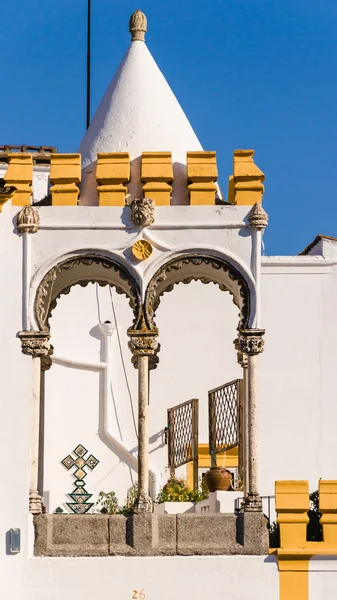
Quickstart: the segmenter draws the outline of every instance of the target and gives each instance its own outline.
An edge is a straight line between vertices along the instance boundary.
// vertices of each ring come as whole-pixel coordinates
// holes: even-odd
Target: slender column
[[[30,271],[31,263],[31,242],[29,234],[25,230],[22,235],[23,243],[23,304],[23,319],[22,323],[24,330],[29,330],[30,326],[29,319],[29,289],[31,277]]]
[[[253,252],[253,262],[252,269],[255,281],[256,297],[255,317],[254,324],[255,327],[260,327],[261,313],[261,254],[262,234],[261,229],[254,227],[252,232]]]
[[[240,478],[243,485],[245,497],[248,492],[248,483],[249,471],[248,460],[249,455],[248,448],[248,402],[247,404],[248,392],[247,387],[248,377],[247,373],[248,369],[248,358],[246,354],[242,353],[239,349],[239,344],[237,338],[234,342],[237,353],[237,360],[243,371],[243,378],[240,387],[240,408],[239,431],[239,458]]]
[[[246,487],[247,492],[245,498],[245,511],[250,512],[258,512],[262,511],[262,502],[258,492],[258,437],[257,414],[257,373],[258,359],[257,355],[263,351],[264,343],[263,336],[265,330],[257,329],[247,329],[240,331],[239,343],[240,351],[248,356],[248,371],[247,392],[248,424],[247,439],[248,461],[248,475]]]
[[[41,357],[40,393],[40,405],[39,428],[38,465],[38,484],[37,488],[42,494],[44,487],[44,457],[45,435],[45,372],[50,369],[52,364],[52,360],[50,355]]]
[[[252,270],[255,281],[256,299],[255,312],[254,327],[259,328],[261,323],[261,257],[262,235],[264,230],[268,224],[268,216],[261,204],[256,203],[250,212],[248,218],[250,226],[252,229],[252,263]]]
[[[247,400],[248,396],[247,385],[248,378],[247,374],[248,366],[248,358],[246,354],[241,351],[239,339],[238,338],[233,341],[237,354],[237,362],[242,367],[243,373],[243,377],[240,383],[240,400],[239,439],[239,474],[242,485],[243,483],[244,495],[246,496],[248,492],[248,458],[249,454],[248,449],[248,405]]]
[[[138,514],[152,512],[152,502],[149,492],[149,420],[148,416],[149,394],[149,371],[151,367],[156,366],[157,362],[156,352],[159,345],[156,339],[157,332],[149,331],[128,330],[130,338],[129,347],[133,354],[132,362],[138,370],[138,493],[135,505],[135,509]]]
[[[31,413],[31,438],[30,459],[31,463],[29,497],[29,509],[32,514],[38,514],[42,513],[42,499],[38,491],[39,459],[39,443],[40,421],[40,393],[41,371],[41,360],[39,356],[33,356],[32,360],[33,366],[33,383]]]
[[[149,493],[149,474],[148,461],[149,447],[148,414],[149,392],[148,380],[149,376],[149,357],[144,355],[138,357],[138,481],[139,499],[147,498]]]
[[[50,336],[49,332],[33,331],[22,331],[18,333],[22,343],[22,353],[32,356],[33,366],[31,414],[31,433],[30,456],[31,465],[30,470],[29,509],[32,514],[41,514],[43,506],[42,499],[38,489],[39,475],[39,450],[40,428],[40,403],[41,381],[41,357],[47,357],[50,353],[50,348],[49,340]]]
[[[248,493],[249,469],[249,452],[248,443],[249,435],[249,431],[248,398],[248,359],[246,355],[242,355],[245,357],[245,361],[243,365],[243,387],[244,391],[243,414],[243,442],[244,446],[243,451],[244,475],[244,491],[245,497]]]
[[[249,473],[248,480],[248,496],[258,496],[258,467],[257,465],[258,461],[257,418],[257,355],[248,355],[248,383],[247,387],[248,393],[248,466]]]
[[[31,242],[32,242],[30,234],[35,233],[39,230],[40,224],[40,217],[38,209],[33,206],[29,205],[23,207],[17,216],[17,229],[22,235],[23,244],[22,249],[22,285],[23,307],[22,311],[23,315],[23,329],[26,331],[30,329],[30,320],[29,316],[30,298],[31,268]]]

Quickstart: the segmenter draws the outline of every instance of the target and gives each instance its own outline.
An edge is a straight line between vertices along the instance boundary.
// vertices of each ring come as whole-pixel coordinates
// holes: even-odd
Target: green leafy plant
[[[319,509],[319,491],[317,490],[310,494],[310,502],[311,504],[310,509],[308,512],[309,522],[307,526],[307,541],[322,541],[323,535],[322,526],[319,521],[321,516]]]
[[[198,490],[189,490],[190,500],[190,501],[195,502],[199,502],[208,498],[210,493],[204,478],[199,479],[199,486]]]
[[[132,514],[134,510],[135,501],[136,501],[138,493],[138,484],[136,483],[129,487],[127,491],[127,496],[125,500],[124,505],[119,508],[119,513],[125,515]]]
[[[280,535],[279,526],[275,521],[270,524],[269,531],[269,547],[272,548],[279,548],[280,546]]]
[[[98,501],[96,505],[101,507],[101,512],[105,514],[118,514],[119,510],[118,500],[114,491],[106,492],[101,491],[98,496]]]
[[[96,504],[100,509],[102,513],[107,514],[122,514],[127,515],[133,513],[134,507],[138,492],[138,486],[136,482],[135,484],[128,488],[127,492],[127,496],[122,506],[120,506],[118,500],[114,491],[106,492],[101,491],[98,496],[98,500]]]
[[[189,489],[184,479],[170,478],[160,491],[157,497],[156,502],[160,504],[164,502],[198,502],[202,500],[207,499],[209,495],[209,491],[203,479],[201,480],[199,490],[193,490]]]

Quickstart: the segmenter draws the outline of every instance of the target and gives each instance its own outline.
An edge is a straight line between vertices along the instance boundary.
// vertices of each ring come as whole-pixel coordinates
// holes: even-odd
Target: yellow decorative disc
[[[135,257],[139,260],[144,260],[149,257],[152,253],[153,249],[151,244],[148,242],[144,240],[139,240],[133,244],[132,248],[132,252]]]

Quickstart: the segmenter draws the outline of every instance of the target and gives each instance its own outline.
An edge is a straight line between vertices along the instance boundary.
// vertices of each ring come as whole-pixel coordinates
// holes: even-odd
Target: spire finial
[[[131,16],[129,22],[129,30],[131,34],[131,41],[145,41],[145,34],[147,30],[147,19],[144,13],[138,8]]]

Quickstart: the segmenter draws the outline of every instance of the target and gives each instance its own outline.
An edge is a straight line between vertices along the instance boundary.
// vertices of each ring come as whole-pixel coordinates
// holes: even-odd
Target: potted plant
[[[195,490],[189,489],[189,488],[185,480],[173,477],[169,479],[160,491],[156,500],[158,504],[166,502],[198,502],[207,498],[209,493],[208,489],[203,479],[200,483],[199,489]]]
[[[232,473],[224,467],[220,467],[214,466],[209,469],[205,475],[205,481],[208,488],[210,492],[221,491],[228,491],[232,484]]]

